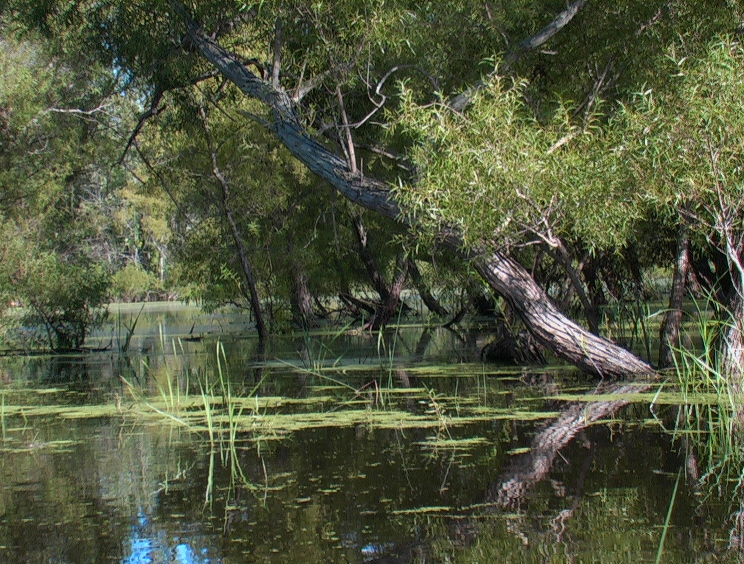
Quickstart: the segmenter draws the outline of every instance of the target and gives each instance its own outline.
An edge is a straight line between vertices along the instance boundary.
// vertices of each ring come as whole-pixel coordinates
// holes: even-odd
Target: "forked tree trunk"
[[[222,47],[193,21],[183,6],[175,2],[174,8],[184,21],[192,43],[211,64],[227,79],[233,82],[245,95],[266,105],[273,117],[271,129],[292,155],[354,203],[393,219],[403,220],[400,208],[391,197],[387,184],[349,170],[346,161],[309,136],[300,123],[294,111],[294,103],[287,92],[256,75]],[[653,371],[647,363],[620,347],[585,330],[562,314],[524,268],[513,259],[499,252],[472,259],[475,267],[496,292],[505,298],[537,339],[559,357],[589,373],[604,377],[619,377],[635,374],[647,374]],[[450,247],[461,250],[462,242],[456,232],[445,235],[446,242]]]
[[[389,301],[389,291],[383,277],[373,256],[369,248],[369,242],[368,233],[360,215],[354,215],[352,221],[357,241],[359,256],[364,266],[368,276],[375,290],[378,294],[382,303]]]
[[[368,324],[368,328],[374,330],[378,330],[386,326],[400,305],[400,297],[406,281],[408,272],[408,261],[405,254],[401,254],[398,259],[396,267],[396,273],[392,283],[387,293],[387,297],[376,310],[374,315]]]

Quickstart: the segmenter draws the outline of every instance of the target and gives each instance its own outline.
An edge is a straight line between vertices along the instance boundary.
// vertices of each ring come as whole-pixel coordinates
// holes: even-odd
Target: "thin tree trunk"
[[[258,77],[225,50],[193,21],[182,5],[175,3],[174,8],[185,22],[190,39],[205,59],[215,66],[224,77],[231,81],[247,96],[263,103],[270,109],[273,119],[271,129],[292,155],[352,202],[390,218],[404,220],[400,208],[392,198],[387,184],[357,173],[353,174],[343,159],[309,136],[300,123],[294,111],[293,103],[287,92]],[[560,312],[522,266],[509,256],[496,252],[471,258],[474,266],[494,290],[505,298],[537,339],[559,357],[592,374],[611,377],[651,373],[653,368],[624,349],[583,329]],[[442,233],[446,245],[461,251],[462,242],[457,233]]]
[[[247,297],[256,320],[256,325],[259,341],[264,343],[268,336],[268,330],[266,325],[254,276],[243,237],[233,215],[230,203],[230,184],[218,165],[216,150],[213,143],[205,111],[202,105],[199,110],[212,165],[212,172],[220,187],[223,212],[231,233],[240,262],[244,281],[243,293]]]
[[[252,268],[249,261],[246,247],[239,229],[234,219],[231,209],[227,203],[225,194],[225,198],[223,201],[225,217],[229,225],[233,239],[241,265],[245,286],[248,291],[248,296],[251,307],[256,320],[256,325],[259,341],[264,342],[268,336],[268,330],[264,317],[255,279]]]
[[[660,334],[659,368],[668,368],[674,366],[674,348],[679,346],[679,331],[683,312],[682,307],[690,261],[688,228],[683,225],[678,236],[676,258],[672,282],[672,287],[670,292],[668,309],[661,327]]]
[[[408,267],[411,279],[423,302],[430,311],[438,316],[443,317],[449,313],[447,309],[434,297],[424,281],[417,266],[416,261],[412,258],[410,258]]]
[[[601,307],[608,302],[604,293],[603,286],[599,276],[597,259],[590,257],[583,265],[581,272],[589,293],[592,306],[597,312],[598,318],[601,322]]]
[[[382,303],[386,302],[390,299],[389,292],[375,260],[370,251],[368,243],[368,233],[359,215],[354,215],[352,222],[357,239],[359,254],[368,276],[379,296]]]

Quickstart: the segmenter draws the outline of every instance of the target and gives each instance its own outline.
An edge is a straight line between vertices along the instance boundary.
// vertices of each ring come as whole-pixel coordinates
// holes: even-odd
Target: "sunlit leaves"
[[[626,155],[645,197],[658,205],[670,206],[715,243],[721,239],[724,226],[741,233],[742,199],[744,195],[744,120],[741,110],[741,101],[744,97],[744,51],[737,41],[724,39],[713,42],[705,53],[694,59],[672,60],[670,66],[675,71],[674,88],[658,92],[649,88],[640,94],[634,104],[624,108],[614,125],[625,133],[628,150]]]
[[[415,184],[403,187],[397,192],[409,212],[418,222],[431,228],[455,227],[464,234],[466,243],[479,245],[489,241],[505,247],[542,241],[552,246],[558,236],[581,238],[587,246],[608,247],[626,238],[635,216],[633,196],[629,182],[615,173],[616,162],[612,154],[606,154],[607,135],[591,122],[580,126],[574,123],[571,106],[559,104],[550,122],[542,124],[534,117],[525,97],[527,82],[496,78],[477,97],[464,115],[452,111],[444,104],[417,106],[408,95],[400,125],[414,142],[410,154],[419,174]]]

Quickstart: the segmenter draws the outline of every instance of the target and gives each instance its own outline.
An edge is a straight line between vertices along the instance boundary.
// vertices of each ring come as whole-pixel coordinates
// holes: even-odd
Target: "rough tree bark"
[[[313,311],[313,297],[309,290],[307,273],[302,268],[296,267],[292,273],[292,291],[290,299],[290,303],[294,322],[303,328],[316,327],[318,324]]]
[[[557,356],[575,365],[585,372],[603,377],[620,378],[635,374],[649,374],[653,371],[649,365],[628,351],[584,329],[563,315],[525,269],[513,258],[494,252],[491,256],[474,260],[474,267],[496,292],[506,299],[535,338]]]
[[[393,219],[406,221],[398,205],[390,196],[388,186],[380,181],[350,170],[346,161],[308,135],[295,114],[292,99],[286,91],[259,77],[224,49],[200,28],[181,4],[174,3],[174,10],[184,21],[191,41],[205,59],[210,63],[228,80],[235,84],[243,94],[264,104],[272,114],[273,122],[269,127],[290,152],[311,171],[326,181],[340,193],[354,203]],[[589,373],[604,377],[620,377],[632,374],[649,374],[653,370],[648,364],[620,347],[585,330],[562,314],[524,268],[512,258],[497,251],[492,253],[467,253],[467,257],[495,291],[506,299],[528,328],[541,343],[559,357]],[[462,252],[462,241],[455,232],[443,235],[444,244]],[[577,9],[584,5],[584,0],[574,3]]]
[[[318,320],[313,309],[314,297],[310,290],[308,276],[306,268],[302,261],[298,256],[294,233],[289,231],[287,241],[287,255],[289,260],[291,281],[290,304],[293,322],[304,329],[318,326]]]

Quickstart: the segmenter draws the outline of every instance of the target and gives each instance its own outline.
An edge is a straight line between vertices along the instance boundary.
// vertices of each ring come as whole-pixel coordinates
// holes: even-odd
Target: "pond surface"
[[[672,434],[680,403],[663,382],[597,390],[598,383],[557,365],[539,370],[479,363],[480,331],[462,332],[403,325],[381,336],[341,331],[282,336],[261,352],[241,316],[151,306],[141,317],[124,354],[121,350],[138,310],[124,310],[98,340],[112,349],[84,356],[0,358],[0,423],[0,562],[58,563],[371,562],[739,562],[741,532],[739,472],[701,450],[701,432]],[[710,409],[711,398],[697,398]]]

